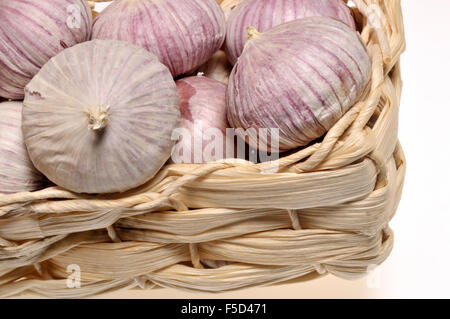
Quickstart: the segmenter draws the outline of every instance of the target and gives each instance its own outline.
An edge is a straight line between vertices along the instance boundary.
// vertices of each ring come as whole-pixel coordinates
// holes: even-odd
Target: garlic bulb
[[[218,81],[202,76],[194,76],[181,79],[176,82],[180,99],[181,123],[177,138],[181,138],[172,151],[172,161],[176,163],[203,163],[220,160],[226,157],[226,130],[228,127],[225,98],[226,94],[226,85]]]
[[[305,145],[320,137],[335,124],[338,120],[358,99],[366,87],[371,73],[371,62],[366,48],[362,42],[359,34],[343,23],[331,18],[319,17],[311,17],[282,24],[263,33],[258,33],[254,28],[249,28],[250,38],[241,56],[232,71],[227,93],[228,121],[235,128],[279,128],[279,150],[286,150]],[[258,135],[251,131],[248,135],[248,142],[254,147],[258,146]],[[271,143],[260,140],[260,146],[269,147]]]
[[[355,23],[350,8],[341,0],[246,0],[238,5],[230,14],[227,23],[226,52],[231,63],[235,64],[242,52],[247,39],[246,27],[252,26],[261,33],[277,25],[297,19],[315,16],[322,16],[335,18],[341,20],[354,29],[355,29]]]
[[[171,139],[172,130],[178,125],[180,118],[179,101],[175,83],[168,69],[158,61],[156,56],[141,48],[125,42],[106,40],[96,40],[77,45],[64,51],[49,61],[25,88],[26,93],[23,112],[23,128],[24,138],[31,158],[36,167],[53,182],[72,191],[86,193],[101,193],[122,192],[140,185],[152,178],[168,159],[174,143]]]
[[[91,11],[86,0],[41,0],[37,1],[21,0],[0,0],[0,96],[12,99],[24,99],[24,87],[46,62],[61,51],[76,44],[90,39],[92,23]]]
[[[167,66],[174,77],[195,69],[207,61],[222,45],[224,41],[226,28],[224,15],[218,3],[214,0],[116,0],[97,16],[94,22],[93,39],[111,39],[127,41],[140,46],[157,55],[161,62]]]
[[[21,128],[22,118],[22,102],[2,102],[0,106],[2,114],[0,118],[0,193],[14,193],[37,190],[41,187],[44,178],[35,168],[29,158],[24,142]]]
[[[219,50],[204,64],[196,71],[205,76],[227,84],[229,79],[232,68],[226,56],[224,51]]]

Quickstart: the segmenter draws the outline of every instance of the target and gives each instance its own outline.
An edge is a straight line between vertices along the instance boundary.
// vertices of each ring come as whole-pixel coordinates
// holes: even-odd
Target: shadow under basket
[[[371,57],[373,69],[370,86],[366,93],[327,134],[323,140],[297,152],[279,159],[276,173],[266,173],[267,163],[254,164],[246,161],[230,161],[200,165],[171,164],[163,167],[156,177],[141,187],[123,194],[92,196],[73,193],[58,187],[51,187],[40,191],[0,196],[0,297],[10,297],[25,293],[57,298],[74,298],[91,296],[123,289],[165,287],[205,292],[220,292],[243,288],[309,280],[328,273],[350,279],[364,276],[372,266],[382,263],[388,256],[393,246],[393,233],[388,225],[398,206],[405,174],[405,160],[397,136],[399,105],[402,86],[399,59],[405,45],[400,0],[352,0],[352,9]]]

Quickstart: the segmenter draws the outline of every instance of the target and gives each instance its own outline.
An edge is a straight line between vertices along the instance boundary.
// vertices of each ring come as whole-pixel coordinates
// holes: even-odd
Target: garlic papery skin
[[[204,64],[197,70],[197,72],[209,78],[211,78],[226,84],[228,83],[229,77],[232,69],[232,65],[229,62],[224,51],[219,50]]]
[[[180,128],[174,138],[178,138],[178,142],[173,149],[171,158],[173,163],[205,163],[220,160],[226,157],[226,149],[227,143],[226,130],[229,126],[227,121],[226,100],[226,93],[227,87],[224,83],[202,76],[191,76],[176,81],[180,101],[181,119]]]
[[[221,7],[224,12],[226,20],[228,20],[229,17],[232,11],[233,10],[241,3],[245,0],[222,0],[224,1],[220,1],[220,3]]]
[[[24,87],[48,60],[63,50],[67,48],[90,39],[92,26],[92,17],[90,8],[85,0],[41,0],[37,1],[23,0],[0,0],[0,96],[18,100],[24,98]]]
[[[350,9],[342,0],[247,0],[237,5],[231,12],[227,21],[227,34],[225,43],[227,56],[232,64],[235,64],[238,58],[241,54],[248,38],[246,30],[250,25],[260,32],[263,32],[275,26],[298,19],[316,16],[332,17],[341,20],[355,30],[355,22]]]
[[[80,193],[105,193],[122,192],[141,185],[151,179],[169,158],[174,142],[171,138],[172,130],[178,126],[180,118],[179,100],[175,83],[167,67],[158,61],[157,57],[144,49],[125,42],[108,40],[94,40],[77,45],[62,52],[47,63],[27,86],[23,112],[23,130],[25,142],[31,159],[37,168],[53,182],[69,190]]]
[[[7,194],[38,190],[42,187],[44,178],[36,169],[33,165],[28,155],[26,147],[24,143],[21,126],[22,120],[22,108],[23,106],[21,102],[4,102],[0,104],[1,115],[0,120],[0,193]]]
[[[184,74],[197,68],[208,60],[222,45],[224,41],[226,29],[225,17],[218,3],[214,0],[116,0],[100,13],[94,21],[93,34],[93,39],[112,39],[130,42],[144,48],[158,56],[161,62],[167,66],[174,77]]]
[[[371,60],[358,32],[338,20],[322,17],[311,17],[282,24],[263,33],[258,33],[255,29],[249,28],[250,39],[231,74],[227,94],[228,118],[229,124],[235,128],[274,128],[279,130],[279,147],[281,151],[303,146],[320,137],[329,130],[360,97],[366,89],[371,73]],[[251,132],[247,138],[250,146],[258,147],[258,135]],[[260,140],[259,148],[264,147],[270,148],[270,143]]]

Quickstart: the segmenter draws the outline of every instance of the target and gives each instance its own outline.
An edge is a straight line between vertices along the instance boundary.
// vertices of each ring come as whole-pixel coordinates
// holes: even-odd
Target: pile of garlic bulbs
[[[0,104],[4,115],[0,123],[0,194],[39,190],[48,181],[76,193],[102,194],[128,191],[149,182],[166,163],[206,163],[236,156],[234,145],[236,136],[253,148],[277,153],[302,147],[323,136],[358,100],[367,88],[371,71],[371,61],[356,26],[350,9],[343,0],[225,0],[222,9],[217,0],[115,0],[94,18],[86,0],[41,0],[37,2],[22,0],[0,0],[0,100],[11,100]],[[258,135],[260,129],[277,131],[277,137]]]

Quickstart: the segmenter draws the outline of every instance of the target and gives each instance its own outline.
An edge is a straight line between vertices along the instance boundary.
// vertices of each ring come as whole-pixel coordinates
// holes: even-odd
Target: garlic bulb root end
[[[248,38],[248,40],[259,37],[261,34],[255,27],[249,26],[246,29],[247,34]]]

